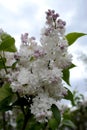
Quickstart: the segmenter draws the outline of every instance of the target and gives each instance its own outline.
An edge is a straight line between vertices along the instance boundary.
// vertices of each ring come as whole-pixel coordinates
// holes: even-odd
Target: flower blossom
[[[51,110],[51,105],[56,103],[56,101],[60,101],[64,96],[67,92],[63,85],[63,72],[61,71],[71,65],[72,60],[72,56],[68,52],[68,43],[65,37],[65,27],[66,23],[63,20],[59,19],[59,14],[55,13],[55,11],[53,10],[48,10],[46,13],[46,24],[44,28],[42,29],[41,33],[40,44],[37,43],[34,37],[29,37],[28,33],[22,34],[21,36],[21,40],[22,44],[21,44],[19,52],[18,53],[14,55],[14,59],[17,61],[17,65],[15,69],[9,73],[8,78],[10,79],[11,83],[11,87],[13,92],[18,92],[22,96],[28,95],[29,96],[33,95],[34,97],[32,100],[31,109],[31,113],[35,115],[36,119],[40,122],[44,122],[51,118],[52,114]]]

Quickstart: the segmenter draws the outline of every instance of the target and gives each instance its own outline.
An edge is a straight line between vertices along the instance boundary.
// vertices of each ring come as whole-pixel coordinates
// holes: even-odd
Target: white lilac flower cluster
[[[11,83],[11,87],[13,92],[18,92],[21,96],[28,95],[33,95],[34,97],[32,101],[31,109],[31,113],[33,113],[38,121],[40,122],[47,121],[52,115],[51,111],[50,109],[52,104],[56,104],[57,101],[60,101],[67,92],[63,85],[62,81],[63,81],[62,77],[63,75],[62,71],[71,64],[71,60],[72,56],[68,53],[68,44],[64,34],[65,34],[65,22],[58,18],[59,16],[60,15],[56,14],[54,10],[48,10],[46,13],[46,24],[44,28],[42,29],[41,34],[40,44],[37,43],[34,37],[29,37],[29,34],[27,33],[21,35],[21,39],[22,43],[20,47],[20,49],[16,54],[15,53],[13,58],[12,59],[13,54],[9,57],[7,53],[8,64],[12,62],[12,64],[14,60],[17,61],[16,68],[12,71],[9,72],[8,76],[9,80]]]

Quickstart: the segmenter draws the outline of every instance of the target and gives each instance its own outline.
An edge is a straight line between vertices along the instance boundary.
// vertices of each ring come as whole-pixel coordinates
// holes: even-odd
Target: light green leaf
[[[2,41],[11,36],[7,33],[4,32],[0,34],[0,38]]]
[[[30,61],[33,61],[35,59],[32,55],[30,58]]]
[[[68,126],[73,129],[77,129],[76,128],[75,124],[70,120],[67,119],[63,120],[62,124],[66,126]]]
[[[67,41],[68,39],[68,44],[71,45],[79,38],[85,35],[87,35],[87,34],[83,33],[73,32],[74,33],[70,33],[66,35]]]
[[[61,116],[60,112],[58,108],[55,104],[52,104],[51,109],[53,113],[53,115],[56,120],[58,124],[59,125],[61,121]]]
[[[15,46],[15,39],[10,36],[6,36],[8,37],[5,37],[2,41],[0,45],[0,51],[5,51],[12,52],[16,52],[17,50]]]
[[[58,128],[58,124],[56,119],[54,118],[50,119],[48,122],[49,128],[51,128],[51,130],[56,130]]]

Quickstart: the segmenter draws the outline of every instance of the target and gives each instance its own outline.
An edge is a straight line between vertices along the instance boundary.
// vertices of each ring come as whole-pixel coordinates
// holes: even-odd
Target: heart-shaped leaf
[[[87,34],[83,33],[73,32],[74,33],[70,33],[66,35],[67,41],[68,39],[68,44],[71,45],[79,38],[85,35],[87,35]]]

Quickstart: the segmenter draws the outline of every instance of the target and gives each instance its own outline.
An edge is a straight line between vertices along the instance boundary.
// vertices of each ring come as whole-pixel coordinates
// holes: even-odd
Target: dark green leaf
[[[30,126],[29,130],[42,130],[42,127],[40,123],[33,123],[31,127]],[[27,128],[27,130],[28,130],[28,129]]]
[[[85,35],[87,35],[87,34],[83,33],[73,32],[74,33],[70,33],[66,35],[67,41],[68,39],[68,44],[71,45],[79,38]]]
[[[12,106],[3,105],[2,107],[0,104],[0,112],[4,112],[7,111],[12,110]]]
[[[5,67],[6,59],[6,58],[1,57],[0,60],[0,69],[3,69]]]
[[[73,129],[76,129],[76,127],[74,123],[70,120],[66,120],[68,119],[64,120],[63,120],[62,124],[66,126],[68,126]]]
[[[12,99],[12,95],[10,96],[9,96],[5,98],[1,101],[0,102],[0,111],[7,111],[12,109],[12,107],[8,104],[10,104]]]
[[[56,120],[58,124],[59,125],[61,121],[61,116],[60,112],[58,108],[55,104],[52,104],[51,109],[53,113],[53,115]]]
[[[73,67],[77,67],[73,64],[72,64],[67,68],[66,68],[62,71],[63,73],[63,79],[70,87],[70,73],[69,69],[72,69]]]
[[[70,74],[69,69],[64,69],[63,72],[63,79],[70,87],[70,80],[69,82]]]
[[[71,101],[72,105],[75,105],[74,100],[74,98],[72,92],[67,88],[66,87],[67,91],[67,95],[64,96],[64,98]]]
[[[16,119],[16,129],[18,130],[22,130],[23,123],[24,121],[24,117],[23,112],[22,114],[19,110],[19,112]]]
[[[72,68],[76,67],[76,65],[72,63],[68,68],[68,69],[72,69]]]
[[[10,36],[8,36],[1,42],[0,47],[0,51],[5,51],[12,52],[16,52],[17,50],[15,46],[15,39]]]
[[[28,101],[23,97],[21,97],[15,101],[12,105],[13,106],[24,106],[29,105]]]
[[[15,69],[18,62],[17,61],[13,63],[11,68],[14,69]]]

